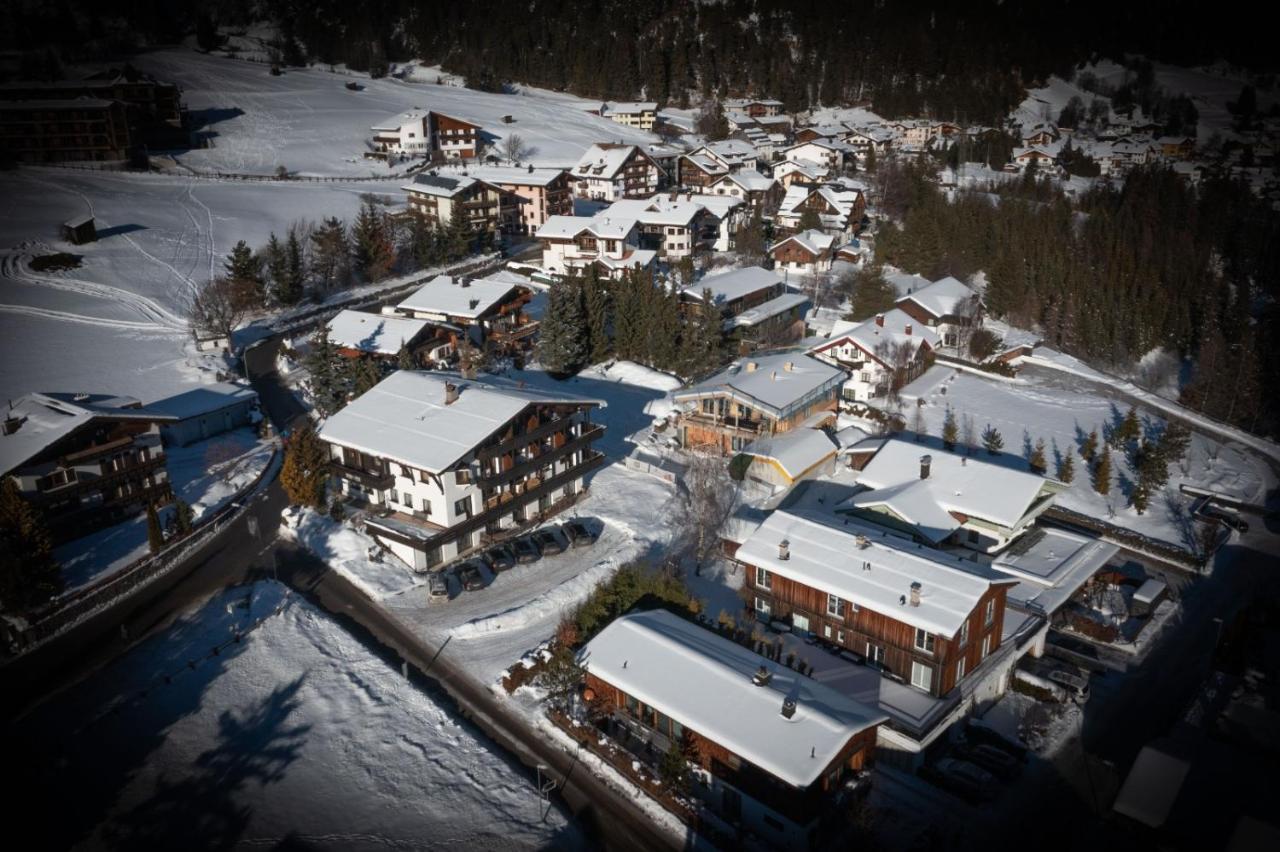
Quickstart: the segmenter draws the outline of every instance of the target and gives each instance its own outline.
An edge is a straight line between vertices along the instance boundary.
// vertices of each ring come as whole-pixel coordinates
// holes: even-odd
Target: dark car
[[[951,792],[972,803],[989,800],[994,797],[996,790],[995,778],[984,769],[970,762],[953,758],[943,758],[921,769],[920,774],[931,782]]]
[[[555,534],[554,528],[544,528],[533,533],[533,538],[544,556],[549,555],[556,555],[564,552],[566,548],[560,537]]]
[[[957,749],[958,756],[986,770],[1001,780],[1010,780],[1020,773],[1021,765],[1018,759],[1007,751],[987,743],[965,743]]]
[[[572,547],[576,548],[589,546],[595,542],[598,536],[583,522],[579,520],[573,520],[564,524],[562,528]]]
[[[469,562],[463,565],[460,570],[460,575],[463,589],[467,591],[476,591],[484,588],[485,584],[483,576],[477,563]]]
[[[516,562],[520,564],[526,564],[536,561],[541,555],[541,551],[538,545],[530,535],[526,535],[518,538],[511,542],[511,547],[515,557]]]
[[[1027,751],[1025,747],[1011,742],[996,731],[981,725],[971,724],[965,730],[965,739],[970,744],[984,744],[993,746],[1012,755],[1021,762],[1025,762],[1027,758]]]
[[[497,573],[510,569],[515,565],[515,556],[509,546],[505,545],[497,545],[490,548],[484,552],[484,557],[490,566],[491,570]]]

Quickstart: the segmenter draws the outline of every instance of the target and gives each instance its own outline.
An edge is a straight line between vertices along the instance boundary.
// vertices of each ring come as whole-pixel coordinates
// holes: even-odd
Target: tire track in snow
[[[110,319],[22,305],[0,304],[0,312],[10,313],[47,319],[51,319],[119,329],[171,334],[176,333],[178,330],[166,325]]]

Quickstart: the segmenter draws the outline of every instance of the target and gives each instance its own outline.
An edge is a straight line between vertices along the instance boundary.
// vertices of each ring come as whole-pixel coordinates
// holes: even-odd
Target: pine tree
[[[178,536],[184,536],[192,531],[194,524],[194,512],[191,506],[185,501],[179,499],[175,501],[175,525]]]
[[[311,270],[317,286],[322,293],[345,286],[350,272],[350,252],[344,223],[335,216],[324,220],[311,236],[312,248],[312,257]]]
[[[683,319],[681,335],[681,375],[691,378],[719,365],[723,356],[723,334],[722,323],[718,310],[693,310]],[[713,304],[711,290],[704,288],[702,295],[702,304]]]
[[[864,172],[873,173],[876,171],[877,163],[877,157],[874,145],[870,145],[867,150],[864,165]]]
[[[325,503],[325,490],[328,477],[328,453],[325,445],[309,425],[305,425],[293,432],[290,436],[280,474],[280,481],[291,504],[323,509]]]
[[[0,486],[0,603],[8,610],[26,611],[44,603],[62,591],[63,583],[60,567],[54,558],[51,537],[40,515],[21,493],[14,478],[5,476]]]
[[[1002,449],[1004,445],[1003,439],[999,431],[988,423],[982,434],[982,444],[990,455],[997,455]]]
[[[224,261],[224,268],[227,276],[235,285],[237,290],[249,305],[261,305],[265,296],[262,278],[262,260],[256,256],[244,240],[239,240]]]
[[[1190,444],[1190,433],[1186,426],[1178,421],[1169,421],[1160,436],[1158,442],[1158,452],[1166,464],[1179,462],[1183,459]]]
[[[1141,435],[1141,426],[1135,406],[1131,406],[1114,434],[1116,445],[1122,447],[1138,439]]]
[[[371,196],[366,196],[351,230],[351,255],[354,271],[366,281],[378,281],[388,275],[394,262],[394,245],[387,217],[379,210]],[[461,221],[461,216],[455,216],[455,220]]]
[[[264,259],[270,286],[270,293],[273,303],[278,305],[289,304],[281,300],[281,294],[288,289],[288,278],[287,269],[288,263],[284,246],[272,231],[264,251]]]
[[[596,269],[593,265],[587,270],[582,282],[584,307],[589,344],[587,362],[593,364],[597,364],[607,360],[611,348],[610,331],[611,326],[609,296],[600,279]]]
[[[958,427],[954,413],[949,404],[945,408],[944,419],[942,429],[942,437],[944,448],[948,451],[953,451],[958,438]]]
[[[1043,438],[1038,438],[1028,460],[1029,467],[1032,472],[1043,475],[1047,471],[1046,446]]]
[[[548,305],[540,330],[540,339],[538,345],[538,358],[546,370],[553,375],[567,376],[584,366],[590,353],[587,326],[581,282],[577,277],[568,277],[554,283],[550,287]]]
[[[397,368],[403,370],[411,370],[416,369],[417,365],[412,352],[402,339],[397,355]]]
[[[746,260],[757,261],[764,257],[767,247],[765,240],[763,217],[763,212],[761,206],[755,206],[752,211],[750,218],[736,231],[734,247],[737,253]]]
[[[679,740],[672,738],[669,743],[668,749],[664,752],[659,765],[659,776],[663,784],[675,795],[687,795],[690,787],[690,779],[689,762]]]
[[[146,515],[146,519],[149,549],[152,554],[158,553],[164,546],[164,537],[155,505],[149,502],[147,506]]]
[[[579,663],[573,650],[566,645],[557,644],[546,666],[538,676],[537,683],[547,691],[547,699],[551,705],[562,712],[567,711],[578,688],[586,674],[586,668]]]
[[[316,409],[322,416],[328,417],[345,405],[348,393],[349,374],[344,364],[345,360],[329,337],[327,326],[322,326],[312,342],[311,350],[304,361],[309,375],[311,392]]]
[[[361,396],[379,383],[382,378],[382,374],[376,361],[369,357],[359,357],[350,360],[350,393],[356,397]]]
[[[1080,450],[1082,458],[1088,463],[1092,463],[1096,456],[1098,449],[1099,441],[1097,429],[1096,428],[1090,432]]]
[[[1095,492],[1104,496],[1108,495],[1111,487],[1111,456],[1109,447],[1104,447],[1093,468],[1091,479],[1091,483]]]
[[[797,227],[798,231],[803,232],[809,230],[822,230],[822,224],[820,216],[817,210],[811,207],[807,207],[803,210],[799,219]]]
[[[1074,454],[1069,450],[1063,454],[1056,467],[1055,474],[1055,478],[1064,483],[1069,484],[1074,480]]]

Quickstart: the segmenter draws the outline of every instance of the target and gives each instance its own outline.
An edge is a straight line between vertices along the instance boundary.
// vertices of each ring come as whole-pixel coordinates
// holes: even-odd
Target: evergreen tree
[[[347,400],[349,373],[344,364],[345,360],[329,337],[327,326],[322,326],[313,340],[311,349],[304,362],[309,375],[311,392],[317,412],[323,417],[327,417],[341,409]]]
[[[1069,484],[1074,480],[1074,454],[1069,450],[1063,454],[1056,467],[1055,474],[1055,478],[1064,483]]]
[[[175,523],[176,531],[178,536],[184,536],[190,533],[194,526],[194,512],[191,506],[185,501],[179,499],[175,501]]]
[[[323,221],[311,236],[312,248],[312,257],[311,270],[317,286],[322,293],[345,286],[350,272],[350,252],[344,223],[336,217],[329,217]]]
[[[1046,447],[1043,438],[1038,438],[1028,460],[1029,467],[1032,472],[1043,475],[1047,470]]]
[[[268,278],[270,285],[270,293],[272,301],[277,305],[290,304],[282,301],[280,296],[288,289],[288,262],[284,246],[272,231],[263,253]]]
[[[1113,434],[1117,447],[1123,447],[1137,440],[1141,435],[1141,425],[1135,407],[1131,406],[1122,421]]]
[[[412,370],[417,368],[413,354],[403,340],[397,354],[397,368],[403,370]]]
[[[239,240],[223,263],[227,278],[233,282],[237,291],[248,305],[259,306],[263,303],[265,294],[262,277],[262,261],[253,252],[244,240]]]
[[[295,430],[290,436],[280,474],[280,480],[291,505],[307,506],[319,509],[324,507],[326,485],[329,474],[327,448],[309,424]]]
[[[662,286],[652,288],[648,293],[647,308],[644,314],[646,322],[646,363],[661,370],[679,372],[681,368],[679,342],[681,329],[679,317],[679,297],[674,289]]]
[[[644,298],[645,290],[653,286],[648,276],[638,270],[633,270],[625,273],[622,279],[613,286],[614,298],[614,349],[617,357],[628,360],[642,360],[640,355],[644,347]]]
[[[146,512],[146,520],[149,549],[152,554],[158,553],[164,546],[164,536],[157,511],[154,503],[148,502]]]
[[[1098,451],[1099,442],[1097,429],[1095,427],[1090,433],[1081,447],[1080,452],[1083,459],[1088,463],[1092,463]]]
[[[63,582],[60,567],[54,558],[51,537],[41,517],[21,493],[15,480],[6,475],[0,485],[0,609],[23,612],[30,610],[44,603],[63,591]]]
[[[843,318],[850,321],[863,321],[890,310],[895,304],[897,294],[892,284],[884,277],[882,269],[878,266],[865,268],[856,272],[851,282],[852,290],[850,312]]]
[[[583,302],[586,320],[586,327],[589,341],[587,363],[597,364],[607,360],[611,348],[610,331],[611,324],[609,295],[600,279],[596,268],[592,266],[587,269],[581,284],[583,292]]]
[[[675,795],[683,796],[688,794],[690,785],[690,777],[689,762],[680,741],[672,737],[669,743],[668,749],[663,754],[659,767],[659,776],[663,784]]]
[[[546,666],[537,678],[537,684],[546,690],[548,702],[556,709],[564,713],[568,710],[577,691],[586,674],[586,668],[579,663],[573,650],[564,644],[557,644]]]
[[[812,207],[805,207],[799,219],[797,227],[798,231],[803,232],[809,230],[822,230],[822,224],[820,215],[816,209]]]
[[[288,305],[296,304],[301,300],[304,293],[306,274],[305,262],[297,228],[290,226],[285,249],[286,264],[285,269],[285,286],[281,293],[281,303]]]
[[[683,376],[691,378],[719,365],[723,357],[723,327],[719,312],[714,309],[708,310],[694,310],[684,318],[681,337],[681,358],[682,366],[680,371]],[[713,304],[711,290],[704,288],[702,294],[702,304]]]
[[[382,373],[377,362],[373,358],[363,356],[348,360],[350,394],[356,397],[361,396],[379,383],[382,378]]]
[[[1093,468],[1091,482],[1093,489],[1099,494],[1105,496],[1109,494],[1111,483],[1111,457],[1109,447],[1104,446]]]
[[[998,430],[993,426],[988,424],[982,434],[982,442],[984,447],[990,455],[997,455],[1002,449],[1004,445],[1002,436]]]
[[[552,284],[549,293],[548,306],[542,322],[537,350],[539,362],[553,375],[565,376],[582,368],[590,355],[589,340],[581,282],[577,277],[568,277]]]
[[[867,148],[864,165],[864,170],[869,173],[875,173],[877,165],[877,157],[874,145],[872,145]]]
[[[718,141],[727,138],[729,134],[729,125],[721,102],[717,99],[711,99],[704,104],[696,119],[695,126],[696,132],[705,136],[708,142]]]
[[[371,196],[366,196],[351,230],[351,257],[354,271],[366,281],[379,281],[390,273],[395,257],[391,228],[386,216],[379,210]],[[462,216],[454,216],[455,220],[461,222]]]
[[[1157,451],[1165,464],[1176,463],[1183,459],[1190,443],[1190,431],[1180,422],[1171,420],[1167,424],[1158,441]]]
[[[942,437],[944,448],[948,451],[953,451],[957,442],[959,431],[955,416],[953,411],[949,404],[945,408],[944,419],[942,429]]]
[[[735,250],[742,257],[749,260],[756,261],[764,257],[767,247],[765,238],[762,208],[758,206],[753,209],[750,217],[738,230],[735,235]]]

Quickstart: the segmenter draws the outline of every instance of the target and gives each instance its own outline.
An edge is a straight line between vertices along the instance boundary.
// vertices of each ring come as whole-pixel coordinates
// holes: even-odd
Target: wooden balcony
[[[370,471],[359,468],[350,467],[336,461],[330,461],[331,474],[344,478],[355,481],[366,487],[381,490],[389,488],[394,484],[394,476],[389,473]]]
[[[596,425],[586,421],[573,421],[566,417],[561,417],[547,422],[531,430],[490,446],[481,448],[476,455],[483,462],[502,455],[518,450],[531,443],[556,432],[569,427],[575,422],[581,423],[584,427],[589,428]]]
[[[516,464],[510,469],[499,472],[482,472],[479,478],[481,485],[486,488],[493,488],[515,480],[526,478],[538,470],[563,459],[578,450],[587,447],[593,441],[603,436],[605,429],[603,425],[591,423],[581,436],[571,439],[559,447],[548,450],[526,461]]]
[[[728,417],[721,417],[700,412],[682,416],[682,422],[687,425],[706,429],[740,433],[755,436],[767,433],[769,429],[768,423],[761,421]]]

